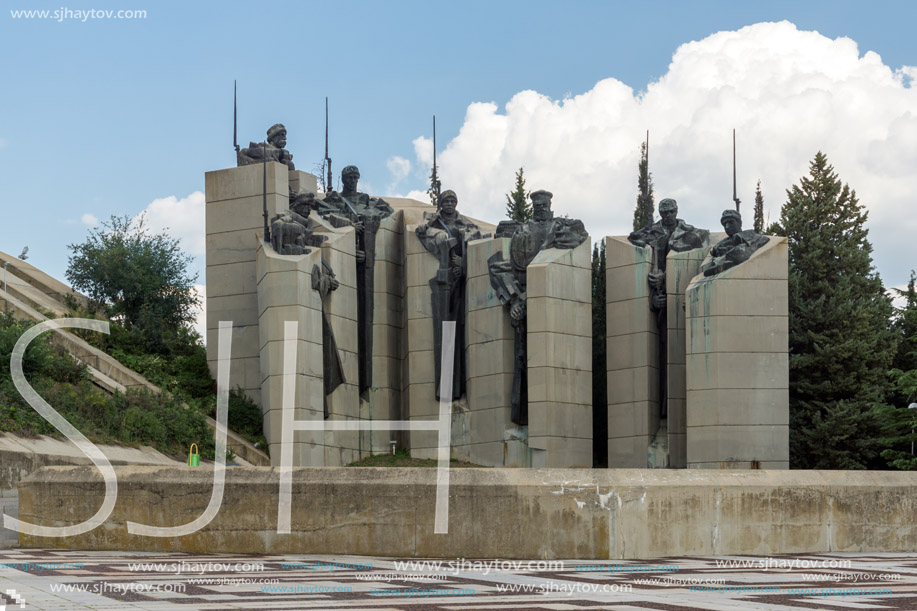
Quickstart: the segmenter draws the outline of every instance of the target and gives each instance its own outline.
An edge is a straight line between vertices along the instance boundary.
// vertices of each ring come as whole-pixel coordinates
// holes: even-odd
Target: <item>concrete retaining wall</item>
[[[127,534],[125,521],[169,527],[189,522],[201,515],[211,496],[212,471],[204,468],[118,467],[119,499],[111,518],[101,527],[81,536],[55,539],[20,535],[22,547],[236,553],[305,553],[375,555],[392,557],[547,558],[617,559],[671,556],[885,551],[910,552],[917,550],[917,526],[912,519],[917,507],[917,474],[896,472],[786,471],[744,470],[679,470],[455,469],[451,473],[448,535],[433,534],[436,469],[294,468],[291,535],[276,534],[279,468],[229,468],[222,508],[212,523],[198,533],[178,538],[141,537]],[[46,525],[69,525],[93,516],[103,497],[104,485],[98,471],[89,467],[46,467],[19,483],[19,519]]]

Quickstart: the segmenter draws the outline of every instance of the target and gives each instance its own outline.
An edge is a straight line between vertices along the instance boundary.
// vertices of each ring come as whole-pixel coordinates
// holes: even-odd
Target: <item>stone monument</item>
[[[746,468],[787,469],[789,464],[788,317],[788,255],[786,238],[771,238],[741,229],[741,217],[736,210],[726,210],[721,217],[727,236],[713,247],[702,265],[703,274],[692,279],[686,291],[686,376],[687,382],[686,461],[689,468]]]
[[[606,243],[607,271],[607,335],[609,467],[685,466],[680,458],[684,453],[684,331],[683,294],[688,281],[697,274],[709,240],[709,232],[692,226],[677,218],[678,208],[674,199],[666,198],[659,203],[660,220],[630,234],[627,238],[607,238]]]
[[[376,235],[383,219],[393,214],[394,210],[384,200],[370,196],[357,190],[360,174],[357,166],[349,165],[342,170],[342,181],[343,187],[341,192],[331,191],[317,206],[317,212],[336,227],[353,226],[356,232],[358,295],[359,386],[361,393],[367,391],[372,384],[374,286],[374,271],[376,256]]]
[[[425,222],[416,228],[416,235],[426,249],[437,259],[438,267],[435,275],[429,280],[433,321],[433,355],[435,370],[435,399],[440,400],[440,385],[442,350],[442,323],[447,320],[456,322],[451,400],[458,399],[465,393],[466,372],[464,352],[465,334],[465,311],[467,266],[465,257],[468,242],[482,237],[478,226],[457,212],[458,199],[454,191],[446,190],[439,196],[439,210],[425,216]]]
[[[237,165],[241,166],[274,161],[284,164],[291,170],[295,170],[291,153],[285,149],[287,132],[285,127],[278,123],[270,127],[267,132],[267,141],[260,143],[251,142],[248,148],[241,149],[237,154]]]

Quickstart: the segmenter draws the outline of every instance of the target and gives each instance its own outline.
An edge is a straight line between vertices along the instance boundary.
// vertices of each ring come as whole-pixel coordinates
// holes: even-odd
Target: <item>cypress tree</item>
[[[757,182],[755,196],[754,219],[754,226],[753,228],[756,233],[763,233],[764,229],[764,202],[761,190],[761,182],[759,178]]]
[[[887,373],[895,353],[895,338],[888,324],[894,309],[872,264],[872,249],[865,226],[867,214],[848,185],[842,184],[823,152],[818,152],[810,165],[810,174],[789,190],[776,229],[789,240],[790,454],[793,468],[854,469],[881,466],[878,456],[892,421],[884,402],[891,388]]]
[[[592,257],[592,300],[593,318],[592,339],[593,363],[593,467],[608,467],[607,443],[608,435],[607,409],[606,324],[606,253],[605,242],[602,240],[594,246]]]
[[[515,221],[524,222],[533,218],[533,210],[531,205],[527,200],[527,193],[525,189],[525,183],[523,166],[515,174],[516,179],[514,189],[511,193],[506,195],[507,200],[506,213],[508,218]]]
[[[652,223],[654,211],[654,202],[652,176],[648,169],[648,154],[645,142],[641,144],[641,151],[640,160],[638,164],[638,195],[633,218],[633,227],[634,231],[638,230]]]

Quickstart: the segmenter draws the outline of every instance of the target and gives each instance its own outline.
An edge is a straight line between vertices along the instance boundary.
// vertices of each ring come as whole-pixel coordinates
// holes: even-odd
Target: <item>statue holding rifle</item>
[[[456,326],[453,369],[452,401],[458,399],[464,394],[465,384],[464,344],[465,312],[465,281],[467,274],[466,254],[468,241],[482,238],[479,227],[457,212],[458,197],[453,190],[446,190],[438,196],[438,211],[424,214],[425,223],[416,228],[416,235],[427,250],[438,258],[439,266],[436,275],[430,279],[433,326],[436,400],[440,399],[440,384],[442,353],[442,321],[456,321]]]

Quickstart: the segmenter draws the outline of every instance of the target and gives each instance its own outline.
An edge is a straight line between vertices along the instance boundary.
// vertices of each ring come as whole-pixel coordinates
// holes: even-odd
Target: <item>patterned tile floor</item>
[[[404,611],[539,610],[552,611],[639,610],[790,610],[917,609],[917,554],[828,554],[793,556],[673,558],[644,561],[565,561],[562,566],[491,564],[492,560],[444,559],[439,567],[409,563],[424,562],[365,557],[329,556],[249,556],[92,552],[12,549],[0,551],[0,611],[17,609],[66,610],[208,610],[313,609],[354,611]]]

